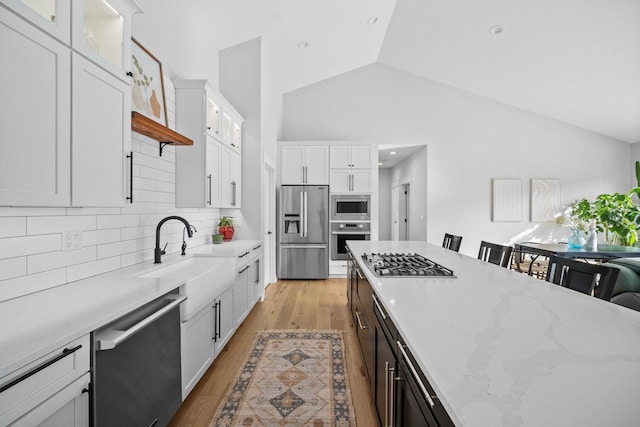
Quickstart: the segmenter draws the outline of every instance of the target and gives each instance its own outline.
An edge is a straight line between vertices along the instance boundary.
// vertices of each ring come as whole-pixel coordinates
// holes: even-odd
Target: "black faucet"
[[[185,238],[185,232],[187,229],[187,227],[184,227],[183,230],[183,242],[181,248],[181,255],[186,255],[186,251],[187,245]],[[193,232],[197,232],[197,230],[193,225],[189,226],[191,227]]]
[[[193,236],[192,228],[188,221],[181,217],[177,216],[168,216],[159,222],[156,228],[156,239],[154,255],[154,263],[161,263],[161,255],[165,255],[166,243],[164,248],[160,250],[160,231],[161,227],[166,221],[174,219],[180,221],[184,223],[189,237]]]

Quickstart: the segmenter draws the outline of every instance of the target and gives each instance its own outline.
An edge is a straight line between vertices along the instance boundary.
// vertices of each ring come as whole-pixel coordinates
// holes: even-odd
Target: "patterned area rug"
[[[328,330],[313,331],[300,330],[259,331],[250,352],[232,386],[216,413],[209,427],[234,426],[288,426],[339,427],[356,426],[344,358],[343,332]]]

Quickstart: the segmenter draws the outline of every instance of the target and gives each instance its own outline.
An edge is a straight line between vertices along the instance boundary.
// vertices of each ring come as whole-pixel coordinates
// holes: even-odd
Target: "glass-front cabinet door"
[[[70,8],[70,0],[0,0],[0,2],[28,20],[52,36],[66,44],[70,43],[70,21],[71,17]]]
[[[143,12],[135,2],[128,0],[73,0],[73,22],[78,23],[73,26],[72,44],[73,48],[123,79],[124,73],[129,70],[131,53],[130,47],[131,31],[131,14]]]

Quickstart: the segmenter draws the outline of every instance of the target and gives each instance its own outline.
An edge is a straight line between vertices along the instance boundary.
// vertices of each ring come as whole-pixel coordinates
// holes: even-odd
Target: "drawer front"
[[[81,376],[89,371],[90,363],[90,341],[88,335],[71,342],[66,346],[48,354],[2,379],[0,397],[0,425],[8,425],[62,390]]]

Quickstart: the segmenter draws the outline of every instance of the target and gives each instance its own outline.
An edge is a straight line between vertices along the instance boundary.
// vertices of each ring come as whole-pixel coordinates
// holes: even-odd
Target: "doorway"
[[[399,190],[399,198],[398,202],[400,215],[399,216],[400,223],[399,224],[399,240],[411,240],[410,225],[410,213],[411,211],[410,206],[411,198],[410,187],[410,183],[406,182],[408,183],[401,184]]]
[[[264,164],[263,177],[262,205],[263,219],[263,263],[262,261],[263,270],[262,274],[264,287],[276,281],[275,274],[275,220],[276,216],[275,211],[276,190],[275,177],[275,164],[268,156],[264,155],[263,164]]]
[[[410,179],[406,179],[401,182],[395,183],[391,189],[392,213],[391,217],[392,221],[392,240],[411,240],[411,186]]]

